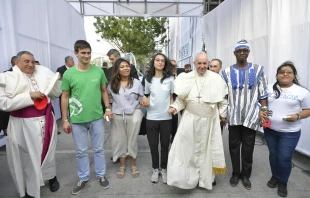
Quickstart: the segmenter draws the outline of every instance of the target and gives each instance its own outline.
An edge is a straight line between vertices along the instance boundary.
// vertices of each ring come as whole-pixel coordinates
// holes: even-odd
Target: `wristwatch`
[[[300,120],[301,117],[299,113],[296,113],[297,117],[298,115],[297,120]]]
[[[261,111],[267,111],[268,109],[268,107],[266,106],[262,106],[261,109]]]

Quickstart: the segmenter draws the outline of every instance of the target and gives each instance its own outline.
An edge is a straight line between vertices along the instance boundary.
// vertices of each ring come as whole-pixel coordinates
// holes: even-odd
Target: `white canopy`
[[[68,0],[73,7],[81,14],[85,16],[119,16],[136,17],[140,16],[149,17],[186,17],[195,16],[201,17],[203,12],[204,2],[203,0]]]

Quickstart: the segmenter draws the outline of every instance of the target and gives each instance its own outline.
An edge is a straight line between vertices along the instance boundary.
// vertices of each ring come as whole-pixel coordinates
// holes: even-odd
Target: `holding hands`
[[[225,126],[226,124],[226,118],[220,116],[220,122],[221,126]]]
[[[174,107],[170,107],[168,111],[169,114],[176,115],[178,112],[177,111]]]
[[[268,115],[267,111],[260,111],[259,116],[260,114],[261,123],[264,124],[262,123],[267,123],[268,121]]]
[[[149,98],[145,97],[143,97],[140,102],[140,105],[144,107],[148,107],[150,105]]]
[[[113,113],[111,110],[112,109],[106,109],[104,116],[104,120],[105,118],[108,122],[110,118],[111,119],[112,119],[114,114]]]

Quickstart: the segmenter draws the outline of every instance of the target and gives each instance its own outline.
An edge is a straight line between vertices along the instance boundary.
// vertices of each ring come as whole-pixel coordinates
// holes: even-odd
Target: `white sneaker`
[[[160,173],[162,177],[162,181],[165,185],[167,182],[167,169],[161,169],[161,172]]]
[[[153,183],[157,183],[158,182],[159,174],[159,170],[157,169],[153,169],[153,173],[151,177],[151,182]]]

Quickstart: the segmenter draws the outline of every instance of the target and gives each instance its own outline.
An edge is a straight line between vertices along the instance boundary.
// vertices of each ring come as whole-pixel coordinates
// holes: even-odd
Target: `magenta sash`
[[[51,103],[48,103],[46,107],[44,109],[40,110],[37,109],[33,106],[26,107],[22,109],[17,110],[10,112],[10,115],[14,117],[23,118],[30,118],[44,116],[45,114],[45,130],[44,137],[43,148],[41,156],[41,166],[42,164],[48,151],[50,143],[52,138],[53,132],[54,119],[52,113],[52,107]]]

